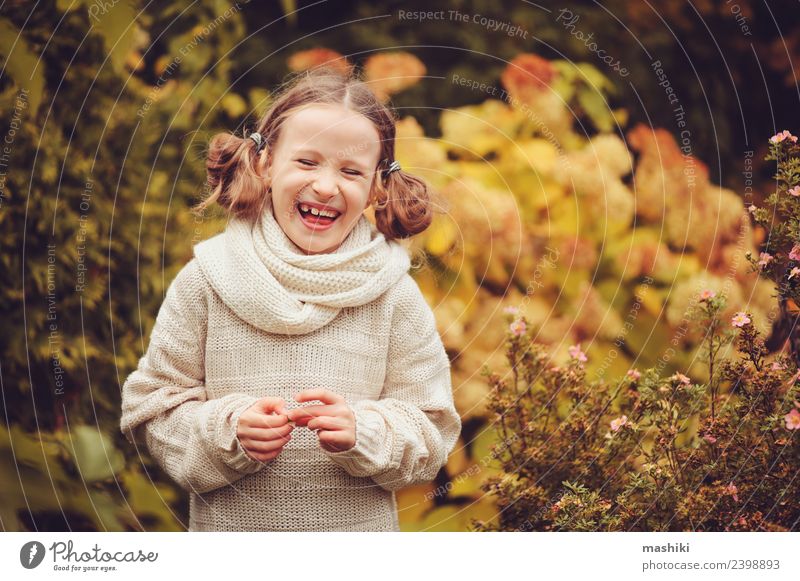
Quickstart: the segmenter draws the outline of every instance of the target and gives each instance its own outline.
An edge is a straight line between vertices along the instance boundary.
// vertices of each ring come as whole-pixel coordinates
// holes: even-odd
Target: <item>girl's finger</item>
[[[279,449],[285,446],[290,440],[292,436],[286,436],[288,437],[267,441],[261,441],[249,439],[240,439],[242,445],[246,450],[250,450],[261,453],[268,453]]]
[[[322,415],[329,415],[330,406],[324,405],[313,405],[294,409],[290,411],[288,417],[297,423],[302,422],[303,425],[313,418]]]
[[[267,414],[280,411],[286,407],[283,399],[278,397],[265,397],[256,401],[253,407],[258,411],[262,413]]]
[[[349,423],[345,420],[341,418],[329,416],[320,416],[309,421],[307,425],[308,428],[314,430],[341,430],[349,427]]]
[[[243,414],[240,417],[240,423],[248,427],[259,428],[276,428],[281,427],[287,424],[289,420],[288,416],[284,414],[257,414],[249,415]]]
[[[318,400],[326,404],[337,404],[345,401],[344,397],[330,390],[322,388],[312,388],[300,392],[295,396],[295,400],[299,402]]]
[[[320,443],[332,448],[345,449],[349,449],[353,443],[347,431],[327,431],[323,430],[318,433]]]
[[[254,440],[263,441],[267,441],[285,437],[293,431],[293,424],[287,424],[278,428],[263,428],[243,427],[239,430],[240,438],[245,437]]]

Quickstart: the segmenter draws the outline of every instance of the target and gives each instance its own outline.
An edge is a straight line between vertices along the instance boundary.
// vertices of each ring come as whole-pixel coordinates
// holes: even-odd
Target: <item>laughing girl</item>
[[[212,139],[206,164],[212,193],[199,208],[217,204],[230,213],[226,231],[194,246],[194,255],[170,285],[151,334],[148,349],[123,386],[121,430],[132,444],[143,444],[166,473],[190,493],[190,531],[399,531],[395,490],[434,479],[456,443],[462,424],[453,404],[449,362],[431,310],[409,272],[409,254],[398,241],[423,231],[432,223],[433,207],[424,181],[403,171],[395,159],[395,121],[392,113],[358,78],[326,68],[298,75],[283,91],[247,137],[223,134]],[[366,217],[371,208],[376,226]]]

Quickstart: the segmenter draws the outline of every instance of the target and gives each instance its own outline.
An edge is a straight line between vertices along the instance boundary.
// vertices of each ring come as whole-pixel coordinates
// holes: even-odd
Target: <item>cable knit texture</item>
[[[410,261],[406,250],[397,241],[388,242],[363,215],[336,252],[306,256],[279,227],[269,206],[255,225],[234,218],[224,232],[195,246],[195,255],[170,285],[150,336],[149,348],[123,386],[121,429],[131,443],[145,446],[168,475],[190,493],[190,531],[399,531],[395,489],[434,479],[454,447],[462,425],[453,404],[449,361],[436,328],[434,315],[409,272]],[[320,447],[316,434],[304,427],[296,427],[289,442],[276,459],[263,463],[251,458],[238,441],[236,427],[240,414],[262,396],[281,396],[289,409],[320,402],[296,403],[293,396],[302,390],[321,387],[343,395],[356,416],[356,445],[347,451],[329,452]]]

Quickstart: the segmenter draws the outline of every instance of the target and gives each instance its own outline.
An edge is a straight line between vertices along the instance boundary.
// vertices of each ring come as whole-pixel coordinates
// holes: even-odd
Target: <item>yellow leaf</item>
[[[220,102],[221,106],[228,114],[230,116],[235,118],[244,115],[248,109],[247,103],[239,94],[228,92],[222,98]]]
[[[514,163],[522,166],[531,168],[541,174],[551,174],[555,169],[559,153],[556,147],[550,142],[544,139],[535,139],[517,140],[514,144],[510,145],[510,157]]]
[[[452,486],[450,490],[450,494],[452,498],[463,496],[469,496],[477,499],[484,494],[480,487],[481,483],[485,480],[489,472],[488,470],[479,464],[471,464],[463,474],[455,476],[452,480]]]
[[[451,479],[465,471],[469,464],[466,452],[466,448],[460,437],[454,449],[449,458],[446,466],[448,474],[451,474]]]
[[[421,485],[405,488],[397,492],[396,496],[398,508],[398,514],[401,524],[401,528],[405,522],[412,525],[420,522],[424,517],[425,513],[429,511],[433,506],[432,501],[434,490],[434,483],[427,483]]]
[[[435,256],[441,256],[450,250],[457,239],[458,235],[458,228],[449,217],[443,216],[437,216],[429,228],[426,240],[426,249]]]
[[[634,290],[634,295],[639,298],[640,301],[646,311],[655,316],[659,316],[664,306],[664,298],[661,293],[657,292],[651,285],[645,284],[638,284]]]

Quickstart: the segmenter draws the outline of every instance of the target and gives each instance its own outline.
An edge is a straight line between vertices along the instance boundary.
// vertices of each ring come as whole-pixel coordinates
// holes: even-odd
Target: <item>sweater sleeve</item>
[[[434,315],[413,278],[407,274],[403,289],[392,316],[386,378],[379,400],[361,400],[351,404],[356,420],[356,444],[349,450],[325,453],[354,477],[371,477],[382,489],[395,490],[411,485],[433,480],[444,465],[461,432],[461,421],[453,402],[449,359],[437,330]]]
[[[209,400],[205,385],[205,356],[207,305],[203,277],[194,258],[179,273],[168,289],[151,333],[148,349],[123,385],[121,431],[132,444],[145,444],[151,455],[173,480],[186,490],[203,493],[228,485],[246,475],[262,468],[264,464],[250,457],[242,447],[236,434],[238,416],[258,399],[244,394],[235,393]]]

